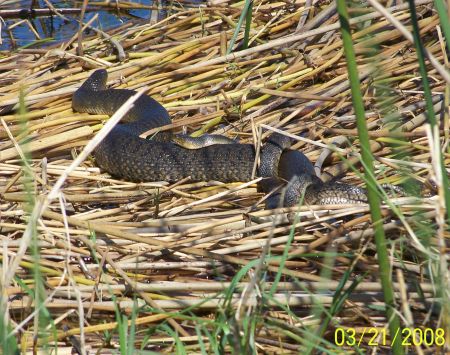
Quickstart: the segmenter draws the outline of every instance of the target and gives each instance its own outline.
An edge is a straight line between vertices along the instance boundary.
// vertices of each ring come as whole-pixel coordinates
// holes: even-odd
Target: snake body
[[[219,180],[224,182],[241,181],[249,181],[251,177],[255,155],[253,146],[248,144],[235,144],[213,145],[198,149],[186,149],[172,142],[170,134],[157,134],[150,140],[139,138],[139,135],[151,129],[172,123],[165,108],[155,100],[142,94],[122,120],[95,149],[94,155],[99,166],[111,174],[134,182],[151,181],[163,181],[174,182],[189,176],[195,181]],[[94,72],[73,95],[72,106],[75,111],[111,115],[130,97],[135,94],[135,91],[123,89],[106,89],[107,72],[101,69]]]
[[[196,149],[187,149],[173,142],[171,132],[158,133],[149,140],[138,137],[144,132],[171,123],[169,115],[162,105],[149,96],[141,95],[128,112],[95,149],[94,154],[97,165],[114,176],[137,182],[152,181],[162,181],[175,182],[188,176],[194,181],[218,180],[223,182],[246,181],[251,180],[255,156],[254,146],[249,144],[227,144],[226,140],[219,142],[224,144],[215,144]],[[287,206],[295,205],[303,193],[308,197],[307,203],[326,203],[331,197],[334,203],[345,203],[360,202],[361,198],[365,198],[364,191],[357,192],[353,186],[341,184],[327,185],[315,176],[312,164],[304,154],[287,150],[290,145],[290,139],[281,135],[273,134],[264,145],[261,152],[261,159],[257,174],[265,178],[261,184],[263,191],[268,192],[280,183],[280,177],[290,182],[283,204]],[[136,91],[124,89],[106,89],[107,73],[103,68],[94,72],[73,95],[72,106],[75,111],[96,114],[112,115]],[[316,198],[320,195],[329,199],[322,201]]]
[[[175,135],[172,137],[172,141],[177,144],[185,148],[194,150],[202,148],[207,146],[221,144],[236,144],[236,141],[224,136],[215,134],[209,134],[198,137],[192,137],[188,135]]]

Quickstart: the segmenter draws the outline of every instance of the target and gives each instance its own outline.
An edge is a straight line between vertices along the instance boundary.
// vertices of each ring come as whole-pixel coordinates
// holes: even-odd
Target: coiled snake
[[[254,146],[250,144],[215,144],[197,149],[187,149],[173,142],[170,133],[158,134],[151,140],[140,138],[139,135],[153,128],[172,123],[168,113],[160,103],[148,96],[142,95],[123,118],[120,124],[116,125],[94,151],[96,162],[99,166],[114,176],[137,182],[150,181],[163,181],[174,182],[189,176],[193,181],[217,180],[224,182],[247,181],[251,179],[255,156]],[[335,183],[324,183],[315,175],[311,162],[299,151],[289,151],[290,139],[283,135],[272,134],[261,149],[261,158],[257,175],[265,178],[260,185],[267,193],[284,180],[289,182],[283,205],[290,206],[296,205],[303,193],[305,202],[311,204],[350,203],[367,202],[365,190],[350,185]],[[102,68],[94,72],[73,95],[72,106],[75,111],[96,114],[113,114],[135,91],[123,89],[106,89],[107,71]],[[272,200],[267,207],[276,207],[277,203]]]

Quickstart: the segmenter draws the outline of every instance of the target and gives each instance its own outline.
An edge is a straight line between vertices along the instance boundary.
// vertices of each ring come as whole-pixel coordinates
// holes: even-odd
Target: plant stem
[[[433,141],[439,140],[439,137],[434,136],[437,123],[433,107],[432,96],[425,64],[425,53],[420,36],[417,17],[414,0],[408,0],[410,11],[413,30],[414,43],[416,48],[419,66],[419,71],[422,78],[422,83],[426,105],[427,117],[432,133]],[[435,153],[436,155],[436,161],[439,161],[441,169],[442,186],[446,210],[447,212],[447,227],[450,223],[450,201],[449,182],[444,161],[440,150],[438,148]]]
[[[380,199],[376,190],[376,183],[373,170],[373,157],[370,150],[370,142],[365,117],[364,105],[360,89],[358,73],[355,54],[353,46],[349,22],[349,17],[346,5],[345,0],[337,0],[337,9],[341,26],[342,37],[347,63],[347,69],[351,86],[352,100],[357,122],[358,133],[361,144],[361,151],[362,161],[365,168],[365,178],[367,187],[371,216],[375,233],[374,235],[377,251],[381,282],[386,306],[386,312],[392,344],[392,349],[394,354],[404,354],[402,346],[400,327],[400,320],[398,316],[395,312],[395,302],[393,290],[391,283],[389,259],[386,245],[386,241],[382,225],[382,217],[380,207]]]
[[[241,14],[235,29],[234,33],[227,50],[227,55],[231,53],[236,40],[238,35],[244,19],[247,19],[246,29],[245,31],[247,34],[247,27],[250,27],[250,23],[249,23],[248,19],[252,17],[251,13],[252,5],[252,0],[246,0]],[[247,12],[250,12],[250,14],[247,18]],[[243,42],[248,44],[248,39],[247,37],[247,42]],[[247,48],[246,46],[244,49]]]

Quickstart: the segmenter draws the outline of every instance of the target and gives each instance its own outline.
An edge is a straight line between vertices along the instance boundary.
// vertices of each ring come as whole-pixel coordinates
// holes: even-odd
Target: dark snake
[[[162,105],[149,96],[141,95],[122,119],[99,144],[94,151],[94,157],[98,166],[114,176],[136,182],[161,181],[175,182],[187,177],[194,181],[204,181],[215,180],[223,182],[251,181],[255,155],[254,145],[249,144],[215,144],[195,149],[187,149],[173,142],[171,133],[166,131],[158,133],[151,139],[144,139],[139,137],[143,132],[172,123],[168,113]],[[257,176],[263,177],[260,186],[264,192],[269,192],[288,181],[287,188],[281,206],[295,206],[303,195],[307,204],[326,204],[357,203],[368,202],[364,189],[341,183],[324,183],[315,175],[313,165],[303,153],[289,150],[291,140],[282,134],[272,134],[262,147]],[[107,70],[99,69],[94,72],[73,95],[72,104],[74,111],[87,113],[112,115],[129,98],[137,92],[132,90],[122,89],[110,89],[106,88]],[[281,196],[279,192],[265,204],[267,208],[278,207]]]

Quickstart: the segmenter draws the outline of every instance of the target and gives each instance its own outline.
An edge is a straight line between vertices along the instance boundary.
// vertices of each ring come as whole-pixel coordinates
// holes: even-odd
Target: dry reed
[[[184,130],[197,135],[206,131],[239,138],[241,143],[255,143],[258,126],[282,131],[300,139],[294,146],[315,162],[323,149],[330,148],[323,158],[322,179],[338,178],[356,185],[363,184],[349,87],[336,16],[333,12],[317,29],[308,27],[332,2],[311,9],[302,2],[255,1],[249,49],[225,55],[222,47],[231,39],[242,4],[223,2],[199,9],[174,6],[172,15],[158,23],[123,27],[112,32],[128,56],[120,63],[108,40],[97,36],[82,38],[84,56],[78,56],[76,38],[66,45],[0,54],[0,110],[3,124],[0,129],[0,232],[3,268],[10,268],[11,277],[1,286],[10,299],[6,309],[25,350],[33,348],[35,330],[32,319],[33,300],[16,280],[33,287],[33,270],[39,269],[45,281],[46,307],[56,320],[57,339],[71,343],[70,336],[81,335],[91,350],[101,348],[96,335],[116,328],[114,294],[123,313],[131,313],[135,296],[155,310],[140,313],[134,323],[145,327],[168,319],[185,344],[197,341],[194,322],[175,312],[189,307],[202,319],[212,317],[223,305],[224,292],[239,268],[257,260],[268,242],[273,259],[267,260],[268,281],[279,271],[286,282],[277,284],[273,299],[265,305],[270,318],[285,322],[287,327],[309,319],[311,308],[317,301],[329,307],[342,276],[351,269],[365,278],[348,296],[339,315],[339,323],[349,327],[382,326],[387,322],[379,308],[381,300],[368,206],[306,206],[266,211],[255,183],[181,182],[171,186],[163,182],[135,184],[118,180],[100,171],[92,160],[79,154],[99,130],[105,116],[79,114],[71,111],[71,95],[92,72],[83,68],[108,67],[110,85],[137,90],[143,88],[168,108],[174,123],[164,129]],[[424,126],[423,99],[413,47],[398,27],[369,7],[354,21],[356,48],[372,140],[372,150],[378,160],[376,171],[379,182],[399,183],[403,178],[399,172],[407,165],[416,179],[427,185],[430,178],[430,150]],[[435,297],[432,281],[420,262],[418,241],[409,228],[419,213],[432,222],[436,216],[437,197],[391,199],[404,218],[400,223],[392,206],[384,205],[385,231],[392,241],[392,264],[396,274],[395,292],[414,325],[438,326],[437,318],[427,319],[425,299]],[[432,60],[428,67],[437,113],[442,115],[447,73],[441,63],[448,61],[436,34],[439,21],[428,0],[417,1],[423,38]],[[391,107],[400,117],[398,130],[392,133],[373,98],[384,85],[391,85]],[[280,331],[268,338],[269,327],[260,328],[260,346],[268,351],[296,351],[291,338]],[[23,237],[29,223],[34,223],[29,208],[30,195],[38,201],[36,236],[41,258],[35,264]],[[279,266],[291,228],[286,212],[299,212],[287,262]],[[165,333],[155,333],[147,341],[169,351],[172,344]],[[232,307],[239,307],[241,294],[251,279],[250,275],[233,290]],[[406,6],[399,5],[389,11],[409,27]],[[377,59],[381,74],[366,57],[374,45],[380,46]],[[77,314],[67,309],[84,310],[90,314],[82,332]],[[23,168],[21,148],[30,156],[31,182]],[[21,115],[14,112],[23,90],[28,113]],[[247,307],[255,307],[259,301],[254,290],[247,300]],[[333,266],[328,265],[324,254],[332,249],[336,254]],[[349,147],[331,147],[338,134]],[[291,307],[297,318],[293,319],[278,303]],[[447,137],[448,122],[441,125],[440,137]],[[397,159],[398,149],[411,159]],[[431,246],[438,248],[438,239],[430,238]],[[322,274],[329,267],[330,280]],[[448,253],[448,246],[440,247],[441,252]],[[142,334],[137,336],[137,343],[144,341]],[[447,168],[450,156],[444,153]],[[260,287],[270,289],[271,282]],[[134,6],[123,2],[122,8]]]

